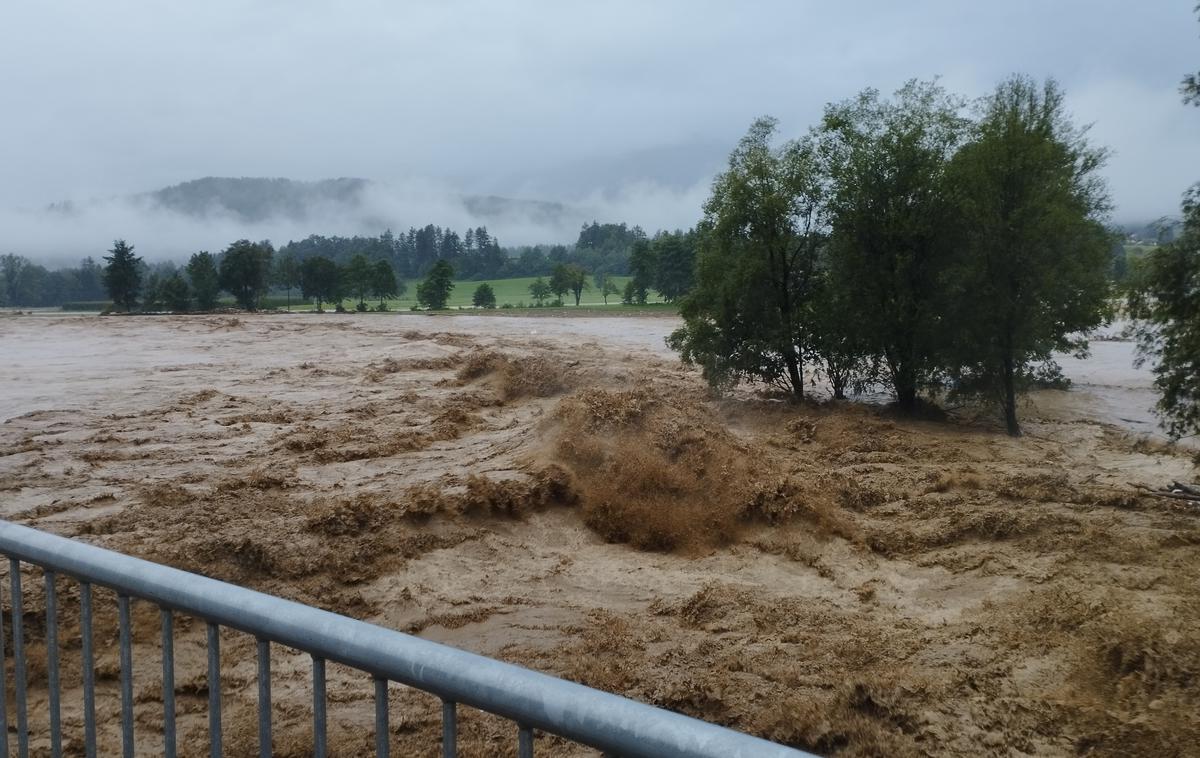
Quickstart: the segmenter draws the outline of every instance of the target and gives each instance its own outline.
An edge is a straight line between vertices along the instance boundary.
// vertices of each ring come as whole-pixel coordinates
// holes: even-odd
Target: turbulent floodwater
[[[0,421],[36,410],[92,407],[118,387],[133,393],[149,384],[174,384],[172,374],[157,372],[157,367],[209,361],[211,355],[187,352],[155,318],[138,321],[139,329],[97,329],[92,315],[41,314],[28,317],[7,317],[0,320],[0,389]],[[1063,354],[1057,357],[1072,385],[1071,391],[1037,391],[1026,397],[1026,411],[1058,419],[1080,418],[1112,424],[1141,435],[1164,436],[1153,410],[1156,399],[1149,368],[1134,368],[1135,348],[1131,341],[1093,341],[1090,356],[1084,360]],[[455,316],[450,318],[403,314],[394,318],[396,331],[433,328],[471,334],[524,334],[531,337],[576,338],[583,344],[592,342],[670,357],[665,339],[680,323],[671,317],[574,317],[568,318]],[[377,326],[376,316],[292,314],[275,316],[284,319],[368,319]],[[884,394],[867,399],[886,401]]]

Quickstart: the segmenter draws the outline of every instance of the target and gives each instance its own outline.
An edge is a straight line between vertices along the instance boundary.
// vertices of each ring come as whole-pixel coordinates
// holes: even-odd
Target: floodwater
[[[0,422],[34,410],[90,408],[101,402],[112,402],[114,391],[132,393],[151,391],[157,386],[178,392],[178,378],[162,367],[209,363],[215,356],[168,326],[168,318],[123,319],[71,314],[45,313],[32,316],[0,318]],[[398,314],[394,316],[307,313],[248,317],[350,323],[369,330],[432,330],[488,336],[500,335],[578,341],[584,350],[589,342],[668,359],[673,355],[664,340],[680,323],[677,318],[660,316],[549,317]],[[1159,437],[1166,436],[1153,411],[1156,400],[1151,370],[1134,366],[1135,347],[1132,342],[1109,339],[1093,342],[1087,359],[1064,355],[1057,357],[1072,385],[1069,391],[1042,390],[1028,394],[1023,413],[1061,420],[1079,419],[1111,424],[1135,434]],[[263,359],[249,344],[237,360],[238,366]],[[320,361],[328,356],[308,355],[304,345],[290,344],[279,348]],[[865,398],[887,400],[884,395]]]

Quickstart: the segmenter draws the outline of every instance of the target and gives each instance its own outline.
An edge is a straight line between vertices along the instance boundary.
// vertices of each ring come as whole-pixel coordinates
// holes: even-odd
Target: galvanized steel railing
[[[19,758],[28,757],[29,729],[20,562],[41,567],[45,580],[48,711],[52,756],[62,756],[62,740],[56,575],[71,577],[80,583],[81,656],[83,669],[84,743],[88,758],[96,756],[96,731],[92,587],[105,587],[117,592],[118,606],[122,751],[126,758],[134,756],[133,667],[130,610],[133,598],[157,604],[161,614],[164,755],[176,755],[173,614],[180,613],[203,619],[207,623],[209,743],[212,757],[222,756],[219,630],[222,625],[255,636],[257,642],[258,732],[260,757],[272,755],[270,644],[276,643],[308,653],[312,657],[313,741],[315,756],[326,755],[325,661],[343,664],[370,674],[375,681],[375,755],[388,756],[388,681],[394,681],[438,696],[442,703],[442,756],[456,756],[458,704],[467,705],[516,722],[520,758],[533,757],[535,731],[543,731],[619,756],[722,758],[757,756],[791,758],[808,754],[721,727],[516,666],[286,600],[0,520],[0,553],[9,558],[16,735]],[[9,756],[5,669],[0,665],[0,758]],[[0,651],[4,650],[4,628],[0,617]]]

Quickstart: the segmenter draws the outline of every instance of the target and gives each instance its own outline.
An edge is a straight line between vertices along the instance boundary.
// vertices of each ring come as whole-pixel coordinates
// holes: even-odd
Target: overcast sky
[[[1181,76],[1200,67],[1200,31],[1191,0],[872,0],[763,2],[678,0],[469,2],[456,0],[405,2],[218,0],[171,2],[4,0],[0,13],[0,206],[11,208],[139,192],[203,176],[359,177],[552,200],[615,197],[652,215],[663,196],[661,227],[686,223],[713,172],[756,115],[777,115],[785,136],[799,135],[818,118],[826,101],[845,99],[868,85],[890,92],[907,79],[940,76],[948,87],[967,96],[980,96],[1011,71],[1059,78],[1077,121],[1094,123],[1093,139],[1114,151],[1108,170],[1118,221],[1147,219],[1176,211],[1181,192],[1200,177],[1200,109],[1182,106],[1178,93]]]

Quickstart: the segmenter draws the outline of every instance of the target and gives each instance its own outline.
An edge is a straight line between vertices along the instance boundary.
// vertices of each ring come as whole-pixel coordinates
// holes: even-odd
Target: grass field
[[[528,288],[538,277],[514,278],[486,280],[456,280],[447,304],[450,309],[472,307],[472,298],[477,287],[485,282],[491,285],[495,294],[497,307],[509,304],[514,307],[530,307],[535,305]],[[416,305],[416,292],[421,280],[415,279],[405,281],[407,288],[403,297],[387,300],[389,310],[408,310]],[[604,300],[589,278],[590,289],[584,291],[580,305],[590,307],[606,307]],[[613,281],[621,291],[632,277],[627,276],[614,276]],[[620,294],[608,296],[607,307],[622,307]],[[292,310],[307,310],[311,305],[301,302],[298,296],[293,299]],[[568,293],[563,306],[574,307],[574,297]],[[661,304],[662,300],[653,293],[647,304]],[[277,293],[270,298],[273,306],[280,307]],[[347,308],[353,307],[354,301],[349,298],[344,302]],[[374,307],[378,302],[369,300],[368,304]]]

